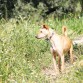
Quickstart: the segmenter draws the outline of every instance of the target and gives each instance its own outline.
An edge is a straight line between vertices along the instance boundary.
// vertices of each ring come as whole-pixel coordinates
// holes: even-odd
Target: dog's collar
[[[54,31],[51,36],[48,38],[51,39],[53,37],[54,33]]]
[[[49,40],[53,37],[54,33],[53,31],[51,35],[48,39],[47,37],[46,40]]]

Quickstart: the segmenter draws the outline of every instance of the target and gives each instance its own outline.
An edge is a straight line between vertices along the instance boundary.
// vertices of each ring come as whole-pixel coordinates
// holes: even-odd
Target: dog
[[[72,39],[71,41],[70,39],[67,35],[67,27],[65,26],[62,27],[62,35],[58,35],[54,30],[50,28],[46,25],[45,24],[43,25],[42,26],[39,31],[39,32],[36,36],[37,39],[41,39],[44,38],[48,40],[49,40],[49,41],[51,45],[50,49],[53,56],[52,55],[53,59],[54,67],[56,72],[63,72],[65,68],[65,62],[64,55],[65,53],[69,53],[70,55],[70,62],[73,63],[73,53],[72,55],[73,47]],[[57,66],[56,61],[56,57],[58,54],[58,69]]]

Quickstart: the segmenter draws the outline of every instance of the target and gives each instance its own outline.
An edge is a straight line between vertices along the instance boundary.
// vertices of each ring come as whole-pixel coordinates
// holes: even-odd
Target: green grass
[[[38,23],[35,18],[34,20],[33,17],[31,21],[30,19],[24,20],[22,17],[20,20],[14,19],[12,19],[6,22],[3,18],[0,22],[0,81],[1,79],[3,83],[16,83],[14,82],[21,83],[52,83],[52,80],[57,83],[62,83],[63,80],[63,83],[82,83],[83,79],[83,66],[79,66],[79,61],[83,59],[83,56],[82,49],[81,49],[77,47],[75,48],[76,52],[74,51],[75,53],[78,57],[78,59],[73,67],[70,66],[70,70],[69,68],[70,73],[64,74],[62,74],[55,79],[51,78],[50,77],[45,75],[42,73],[42,69],[45,67],[49,67],[49,65],[52,65],[52,58],[51,54],[49,50],[49,43],[48,43],[43,40],[37,40],[35,37],[36,33],[37,33],[39,28],[40,28],[41,23],[43,23],[43,21],[41,19]],[[56,19],[49,19],[44,22],[47,24],[57,32],[60,34],[61,34],[61,28],[64,24],[65,25],[68,27],[68,34],[71,39],[72,39],[82,34],[83,34],[83,17],[79,19],[75,18],[72,18],[60,20]]]

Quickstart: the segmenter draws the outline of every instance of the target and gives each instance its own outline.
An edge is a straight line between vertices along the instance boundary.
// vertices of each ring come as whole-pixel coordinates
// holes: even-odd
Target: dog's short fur
[[[53,59],[54,67],[56,71],[56,73],[59,72],[57,68],[56,59],[56,55],[58,55],[58,63],[59,71],[60,69],[63,73],[64,68],[64,64],[65,60],[64,59],[64,55],[65,53],[69,53],[70,55],[70,60],[72,64],[73,62],[73,57],[72,53],[73,49],[72,41],[67,37],[67,33],[66,30],[67,30],[66,26],[63,26],[62,28],[62,32],[63,34],[62,35],[58,35],[54,30],[50,28],[46,25],[44,25],[40,28],[39,32],[36,37],[37,39],[41,39],[44,38],[48,39],[51,45],[50,49],[53,56]]]

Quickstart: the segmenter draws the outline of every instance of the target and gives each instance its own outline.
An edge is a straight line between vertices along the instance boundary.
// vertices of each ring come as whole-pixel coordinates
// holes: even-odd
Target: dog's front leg
[[[62,51],[58,51],[58,55],[61,59],[61,72],[65,71],[64,70],[64,64],[65,66],[64,62],[65,63],[64,57],[64,53]]]
[[[59,71],[61,71],[61,58],[62,57],[58,56],[58,63]]]
[[[61,61],[62,63],[61,68],[61,72],[65,71],[64,70],[64,61],[65,63],[64,58],[64,54],[62,54],[61,57]]]
[[[56,53],[51,47],[51,52],[53,56],[52,56],[54,67],[56,74],[60,73],[59,72],[57,68],[56,59]]]

